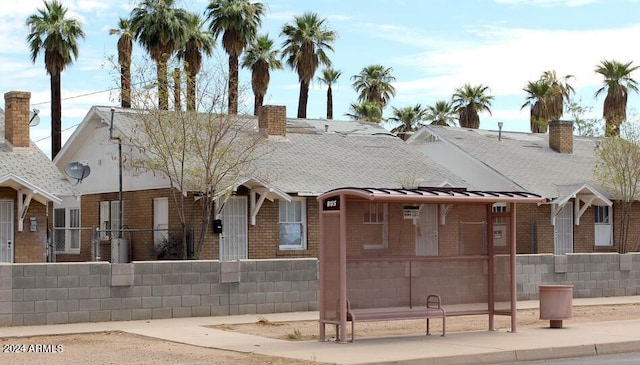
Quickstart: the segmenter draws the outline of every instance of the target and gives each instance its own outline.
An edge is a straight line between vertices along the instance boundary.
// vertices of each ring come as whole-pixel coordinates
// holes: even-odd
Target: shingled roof
[[[329,190],[347,186],[382,186],[390,188],[399,188],[411,186],[451,186],[473,188],[461,178],[423,155],[397,137],[392,135],[378,124],[352,121],[319,120],[286,118],[286,134],[282,136],[269,136],[263,147],[264,156],[256,163],[256,178],[286,194],[317,196]],[[125,135],[135,132],[135,115],[133,111],[115,108],[114,126]],[[105,123],[110,120],[110,107],[94,107],[95,116],[101,118]],[[258,118],[251,116],[241,116],[249,119],[251,127],[258,131]]]
[[[539,194],[549,199],[561,198],[585,186],[601,190],[593,176],[597,138],[574,136],[572,153],[560,153],[549,147],[549,134],[497,131],[456,128],[440,126],[426,126],[409,140],[409,144],[418,145],[422,143],[445,143],[462,152],[472,159],[501,175],[519,189]]]
[[[268,145],[272,150],[262,164],[261,169],[269,174],[274,185],[289,193],[319,195],[326,191],[346,186],[382,186],[392,188],[399,188],[411,186],[440,186],[447,184],[454,186],[470,187],[463,179],[418,152],[377,124],[353,121],[337,121],[298,119],[288,118],[287,123],[287,133],[285,137],[269,139]]]
[[[13,148],[4,138],[0,138],[0,181],[4,186],[9,185],[15,188],[18,185],[26,185],[37,193],[33,198],[43,203],[49,200],[56,200],[63,196],[70,196],[74,194],[73,185],[68,181],[66,177],[38,147],[35,143],[31,142],[29,147],[25,148]],[[3,109],[0,109],[0,136],[4,136],[5,122],[5,114]]]

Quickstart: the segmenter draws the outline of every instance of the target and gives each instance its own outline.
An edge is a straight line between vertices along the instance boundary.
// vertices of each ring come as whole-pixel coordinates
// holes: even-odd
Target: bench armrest
[[[435,294],[430,294],[432,295],[428,295],[427,300],[426,307],[432,309],[441,309],[441,299],[439,295]]]

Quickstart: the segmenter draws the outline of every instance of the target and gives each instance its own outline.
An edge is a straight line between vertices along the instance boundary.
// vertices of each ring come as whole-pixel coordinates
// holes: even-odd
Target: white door
[[[573,253],[573,202],[569,202],[564,205],[564,207],[557,213],[554,230],[554,240],[555,254],[560,255],[568,253]]]
[[[233,196],[228,199],[223,208],[221,216],[223,233],[220,242],[220,261],[228,261],[239,260],[248,258],[247,215],[247,196]]]
[[[422,204],[420,210],[416,226],[416,256],[438,256],[438,219],[437,215],[438,211],[438,206],[435,204]]]
[[[0,201],[0,262],[8,263],[12,263],[14,259],[14,230],[13,232],[14,225],[13,212],[14,206],[13,201],[2,200],[4,201]]]
[[[153,198],[153,230],[154,244],[156,245],[161,244],[165,239],[168,243],[169,237],[168,231],[169,215],[168,217],[169,206],[168,197],[163,197],[159,198]]]
[[[612,229],[610,212],[613,210],[608,206],[594,206],[595,218],[595,225],[594,229],[595,237],[595,241],[594,242],[595,246],[612,246]]]

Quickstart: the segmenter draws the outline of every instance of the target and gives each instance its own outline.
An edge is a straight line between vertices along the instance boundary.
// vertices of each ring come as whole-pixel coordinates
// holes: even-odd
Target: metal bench
[[[441,305],[441,299],[439,295],[433,294],[428,296],[425,307],[414,308],[406,307],[380,308],[358,309],[352,309],[349,301],[347,298],[347,321],[351,323],[351,342],[354,342],[355,328],[355,322],[399,320],[422,319],[426,319],[426,335],[430,335],[430,318],[442,318],[442,336],[445,336],[446,331],[445,327],[446,323],[446,311]],[[336,326],[336,338],[339,339],[338,332],[338,326]]]

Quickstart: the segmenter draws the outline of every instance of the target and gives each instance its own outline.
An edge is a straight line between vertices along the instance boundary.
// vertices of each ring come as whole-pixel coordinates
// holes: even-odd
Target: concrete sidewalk
[[[254,323],[262,316],[272,321],[318,320],[318,312],[297,312],[260,315],[184,318],[137,321],[88,323],[40,326],[0,327],[0,337],[30,336],[97,332],[117,330],[175,342],[205,347],[338,364],[396,363],[417,364],[492,364],[566,357],[589,356],[636,351],[640,351],[640,317],[621,321],[572,324],[568,319],[563,329],[537,328],[519,328],[517,332],[493,331],[453,332],[444,337],[436,336],[405,336],[360,338],[355,343],[341,344],[333,342],[303,341],[286,341],[224,331],[207,327],[218,324]],[[640,303],[640,296],[623,297],[573,299],[573,306]],[[539,301],[518,302],[518,309],[536,308]]]

